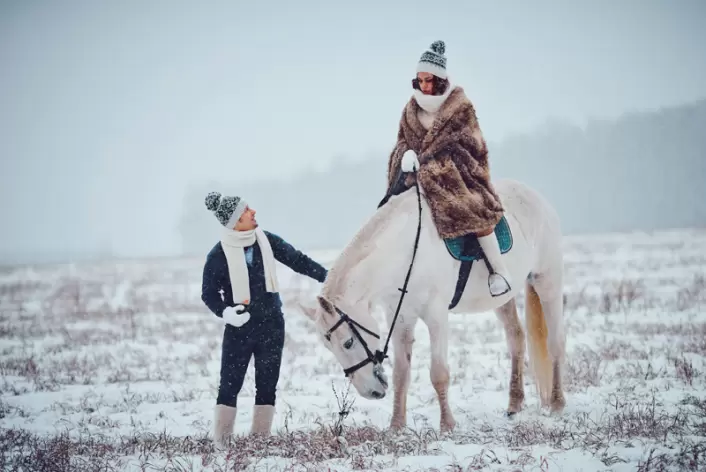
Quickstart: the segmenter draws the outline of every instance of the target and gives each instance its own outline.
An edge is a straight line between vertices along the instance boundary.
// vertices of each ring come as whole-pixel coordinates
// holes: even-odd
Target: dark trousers
[[[243,385],[250,359],[254,356],[256,394],[255,399],[255,405],[274,405],[276,398],[276,389],[279,378],[284,340],[284,321],[282,317],[276,315],[265,323],[254,326],[248,326],[250,322],[239,329],[226,324],[223,341],[220,380],[217,403],[233,407],[237,407],[237,397]]]

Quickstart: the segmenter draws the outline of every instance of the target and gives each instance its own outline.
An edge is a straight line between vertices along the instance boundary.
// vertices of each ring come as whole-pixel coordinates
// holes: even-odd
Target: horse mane
[[[355,276],[362,264],[378,246],[374,240],[377,235],[387,230],[394,224],[401,221],[395,217],[411,215],[417,209],[410,205],[413,201],[416,205],[416,193],[412,190],[391,198],[388,202],[377,210],[357,232],[352,239],[345,247],[329,271],[321,292],[322,296],[331,301],[338,300],[344,288],[344,284],[349,285],[348,281]]]

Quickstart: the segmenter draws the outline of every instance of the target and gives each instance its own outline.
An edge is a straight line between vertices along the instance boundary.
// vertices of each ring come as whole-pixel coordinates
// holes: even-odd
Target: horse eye
[[[349,349],[352,347],[354,340],[352,337],[346,341],[343,346],[344,346],[345,349]]]

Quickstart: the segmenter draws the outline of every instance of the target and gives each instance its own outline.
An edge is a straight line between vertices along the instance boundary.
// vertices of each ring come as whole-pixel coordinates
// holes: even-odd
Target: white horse
[[[393,370],[394,400],[391,427],[397,429],[406,426],[406,397],[409,386],[414,327],[419,318],[427,325],[430,339],[431,359],[430,377],[440,403],[440,430],[447,431],[454,429],[455,421],[449,406],[448,327],[449,304],[454,293],[460,262],[450,256],[432,221],[429,208],[422,193],[420,217],[417,189],[413,188],[393,197],[372,216],[345,248],[332,267],[314,307],[302,306],[304,312],[313,320],[326,347],[334,354],[360,395],[368,399],[383,398],[389,385],[381,366],[383,358],[381,351],[388,333],[382,333],[372,313],[375,305],[381,305],[386,314],[389,328],[398,304],[402,286],[411,262],[418,224],[421,218],[421,229],[416,256],[399,316],[390,334],[394,353]],[[563,314],[563,260],[558,215],[545,199],[525,185],[515,181],[504,180],[496,182],[495,187],[505,208],[505,215],[513,236],[513,247],[502,256],[511,277],[512,290],[501,297],[491,297],[488,287],[488,270],[484,263],[474,263],[462,298],[452,312],[457,313],[474,313],[494,310],[504,327],[511,360],[508,417],[522,410],[524,399],[523,376],[525,334],[517,313],[515,297],[524,286],[526,294],[526,328],[529,335],[529,357],[542,406],[560,414],[565,405],[561,376],[565,354],[565,338]]]

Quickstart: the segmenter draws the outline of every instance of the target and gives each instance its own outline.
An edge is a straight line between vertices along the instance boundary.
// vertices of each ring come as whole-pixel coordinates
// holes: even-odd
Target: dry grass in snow
[[[200,303],[201,259],[108,262],[80,265],[6,268],[0,271],[0,465],[3,470],[67,471],[72,470],[269,470],[609,470],[706,470],[706,231],[677,231],[664,233],[567,238],[565,299],[568,341],[566,373],[567,407],[561,418],[540,413],[531,377],[526,378],[526,409],[512,421],[503,417],[508,398],[509,362],[503,330],[493,314],[450,316],[451,402],[458,425],[453,434],[441,436],[438,431],[438,409],[428,373],[429,359],[426,328],[417,326],[408,414],[408,429],[395,434],[386,429],[392,412],[391,394],[379,401],[360,399],[351,386],[349,393],[339,365],[317,340],[310,322],[294,308],[293,299],[303,293],[314,297],[319,285],[282,268],[287,329],[273,438],[237,437],[227,453],[214,452],[209,437],[220,364],[221,323]],[[248,432],[254,396],[252,365],[240,397],[236,433]]]

